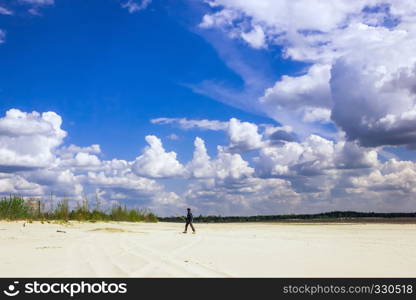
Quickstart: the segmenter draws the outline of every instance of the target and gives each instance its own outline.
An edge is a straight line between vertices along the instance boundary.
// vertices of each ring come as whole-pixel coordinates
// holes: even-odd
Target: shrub
[[[30,212],[29,208],[27,204],[22,197],[18,196],[11,196],[8,198],[3,198],[0,202],[0,218],[3,219],[10,219],[14,220],[19,219],[24,219],[30,217]]]

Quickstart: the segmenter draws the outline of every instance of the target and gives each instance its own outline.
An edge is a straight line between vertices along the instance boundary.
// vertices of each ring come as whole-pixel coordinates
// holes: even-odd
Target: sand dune
[[[71,225],[31,223],[23,227],[23,222],[0,222],[0,277],[7,277],[416,277],[416,224],[410,224],[247,224],[196,224],[198,232],[196,235],[181,233],[184,225],[171,223],[148,224],[140,223],[84,223],[72,222]]]

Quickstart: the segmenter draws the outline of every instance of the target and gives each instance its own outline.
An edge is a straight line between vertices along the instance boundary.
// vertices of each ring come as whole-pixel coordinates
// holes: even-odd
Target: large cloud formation
[[[6,153],[0,162],[0,194],[6,195],[12,193],[47,199],[52,195],[56,198],[69,197],[73,205],[85,197],[100,200],[106,208],[119,201],[133,206],[148,207],[161,214],[170,215],[180,212],[187,206],[195,207],[202,214],[238,214],[314,212],[332,209],[353,209],[386,211],[416,208],[414,182],[416,163],[393,158],[382,161],[379,154],[380,147],[363,147],[356,141],[326,139],[317,135],[311,135],[299,141],[287,127],[278,127],[266,124],[259,125],[234,119],[228,121],[206,120],[203,124],[225,124],[220,129],[228,138],[228,145],[218,145],[216,155],[211,157],[202,138],[196,137],[194,141],[194,151],[192,159],[187,162],[179,162],[175,151],[166,151],[159,137],[150,135],[145,137],[149,145],[132,161],[119,159],[103,160],[100,146],[96,144],[84,147],[73,145],[65,145],[66,132],[61,129],[62,118],[54,112],[38,113],[26,113],[12,108],[0,120],[0,153]],[[165,185],[166,180],[180,180],[183,186],[175,192],[168,190]],[[197,124],[199,120],[188,120],[193,124]]]
[[[309,123],[312,132],[317,126],[333,121],[346,135],[347,139],[358,141],[362,146],[403,145],[414,148],[416,141],[416,97],[415,93],[416,31],[416,1],[374,0],[352,1],[345,0],[335,1],[302,0],[298,1],[284,0],[277,1],[271,0],[248,1],[230,0],[214,0],[209,2],[215,11],[205,15],[199,25],[203,28],[218,28],[228,33],[231,38],[239,38],[255,49],[266,48],[271,45],[278,45],[283,47],[284,58],[305,62],[310,65],[303,74],[295,76],[286,75],[265,91],[258,104],[264,112],[278,121],[295,129],[305,130],[304,122]],[[251,39],[246,36],[258,36]]]

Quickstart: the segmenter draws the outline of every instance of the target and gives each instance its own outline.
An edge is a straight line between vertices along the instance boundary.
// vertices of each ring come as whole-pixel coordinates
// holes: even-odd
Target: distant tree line
[[[338,221],[361,220],[382,219],[405,218],[416,218],[416,212],[408,213],[383,213],[367,212],[345,211],[332,211],[334,212],[329,212],[314,214],[299,214],[277,215],[268,215],[246,216],[204,216],[194,217],[194,222],[199,223],[215,223],[238,222],[261,222],[284,221]],[[184,217],[158,217],[159,221],[166,222],[184,222]]]

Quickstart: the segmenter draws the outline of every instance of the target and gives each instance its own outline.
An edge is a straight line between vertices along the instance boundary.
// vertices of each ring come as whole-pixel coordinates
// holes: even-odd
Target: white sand
[[[23,222],[0,222],[0,277],[416,277],[416,224],[261,224],[257,223],[229,224],[195,224],[198,234],[182,234],[183,224],[169,223],[148,224],[138,223],[82,223],[74,222],[70,225],[31,223],[23,227]],[[97,228],[121,229],[129,232],[111,232]],[[60,233],[56,230],[63,230],[67,233]]]

